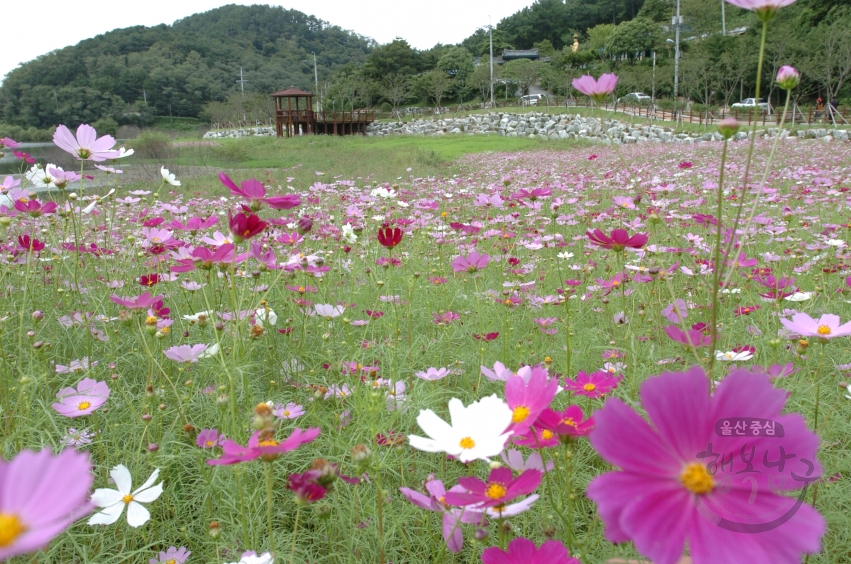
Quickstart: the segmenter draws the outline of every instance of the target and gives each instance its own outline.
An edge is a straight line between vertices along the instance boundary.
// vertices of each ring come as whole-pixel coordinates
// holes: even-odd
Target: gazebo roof
[[[311,97],[315,95],[292,87],[291,88],[277,92],[271,94],[271,97]]]

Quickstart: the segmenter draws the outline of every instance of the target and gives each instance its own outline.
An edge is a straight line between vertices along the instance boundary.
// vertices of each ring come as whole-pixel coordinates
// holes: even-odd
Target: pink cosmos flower
[[[203,344],[174,346],[162,352],[168,358],[177,362],[195,363],[201,358],[208,349],[208,345],[201,343]]]
[[[167,226],[173,229],[184,231],[194,232],[214,226],[218,221],[218,217],[212,215],[205,219],[202,219],[198,217],[193,217],[188,219],[185,224],[176,219],[175,219]]]
[[[187,258],[181,258],[177,260],[178,265],[170,267],[172,272],[180,273],[194,270],[198,268],[205,270],[210,270],[214,264],[233,264],[243,262],[247,257],[249,253],[234,255],[235,246],[231,243],[221,245],[212,251],[204,247],[198,247],[194,248]]]
[[[88,499],[93,481],[92,468],[88,454],[67,448],[55,457],[49,448],[38,452],[23,449],[10,462],[0,461],[0,514],[3,520],[2,536],[3,542],[0,546],[0,560],[5,561],[19,555],[35,552],[46,547],[50,541],[65,530],[78,519],[91,512],[94,506]]]
[[[3,137],[5,138],[0,138],[0,149],[7,148],[16,148],[20,147],[20,143],[19,143],[12,139],[8,137]]]
[[[554,461],[550,460],[545,466],[541,454],[537,452],[532,453],[525,461],[522,453],[515,449],[501,452],[501,457],[505,464],[514,471],[520,473],[530,469],[536,470],[543,473],[551,471],[554,466]]]
[[[552,540],[546,541],[537,549],[533,541],[524,538],[516,538],[509,543],[507,553],[498,547],[490,547],[482,553],[482,564],[581,564],[578,559],[570,557],[568,550],[560,541]]]
[[[589,440],[605,461],[621,469],[597,477],[588,485],[587,496],[597,503],[607,539],[616,543],[633,541],[638,551],[658,564],[675,564],[687,544],[694,563],[766,564],[800,561],[801,553],[818,553],[825,528],[824,519],[810,506],[778,493],[798,490],[819,477],[822,469],[816,458],[819,438],[807,429],[806,421],[798,414],[782,414],[787,392],[774,388],[768,378],[743,370],[733,370],[711,396],[708,378],[699,366],[685,372],[661,374],[642,383],[641,403],[653,426],[616,397],[608,400],[604,408],[595,414],[597,425]],[[766,421],[784,430],[783,438],[749,432],[744,436],[724,435],[723,423],[743,419]]]
[[[266,197],[266,190],[262,183],[254,179],[243,181],[240,188],[222,171],[218,177],[223,184],[230,189],[231,194],[244,197],[248,200],[252,209],[259,210],[262,203],[264,203],[275,209],[290,209],[299,206],[301,202],[299,194],[289,194],[280,196]]]
[[[672,323],[679,323],[687,318],[687,305],[684,300],[679,298],[662,310],[662,316]]]
[[[54,133],[53,140],[58,147],[73,155],[79,160],[89,160],[98,162],[116,158],[120,155],[119,151],[112,150],[115,144],[115,139],[108,134],[97,139],[97,131],[88,124],[82,124],[77,128],[76,137],[63,125],[59,125]]]
[[[553,434],[566,441],[574,438],[588,435],[594,427],[595,423],[593,415],[586,419],[581,409],[578,406],[572,405],[567,407],[564,411],[557,411],[547,408],[540,415],[536,424],[543,433],[549,432],[551,436]],[[516,440],[517,444],[523,444]]]
[[[524,435],[536,421],[541,412],[549,406],[558,391],[558,382],[555,378],[549,379],[545,371],[536,371],[530,377],[528,381],[519,376],[514,376],[508,379],[505,386],[505,396],[507,404],[512,410],[512,422],[510,429],[517,435]]]
[[[592,244],[618,252],[623,251],[625,247],[639,249],[647,243],[648,239],[646,234],[640,233],[630,236],[626,229],[617,228],[612,231],[610,237],[597,228],[593,232],[589,231],[586,234]]]
[[[280,419],[294,419],[302,415],[304,415],[305,411],[302,405],[295,404],[294,402],[288,402],[285,407],[281,403],[276,404],[272,412],[274,416]]]
[[[14,208],[19,211],[27,214],[33,217],[40,217],[41,215],[53,213],[59,206],[54,202],[49,202],[43,203],[37,199],[29,200],[25,198],[20,198],[14,202]]]
[[[814,319],[807,314],[799,312],[794,314],[791,320],[781,318],[781,323],[790,331],[803,337],[815,337],[821,339],[829,339],[851,335],[851,321],[841,325],[839,316],[831,314],[822,315],[818,320]]]
[[[162,300],[163,295],[151,296],[150,292],[145,292],[139,296],[122,298],[115,294],[110,296],[110,300],[117,304],[125,307],[129,309],[138,310],[147,309],[154,305],[157,302]]]
[[[473,251],[466,256],[458,256],[451,264],[455,272],[464,272],[464,271],[472,273],[485,268],[490,263],[490,256],[486,254],[480,254],[475,251]]]
[[[184,547],[179,548],[172,546],[164,552],[160,552],[158,558],[153,558],[149,560],[149,564],[184,564],[191,554],[191,551]]]
[[[448,325],[454,321],[460,319],[460,316],[456,313],[452,311],[448,311],[444,313],[436,313],[432,314],[433,322],[439,325]]]
[[[298,503],[304,505],[316,502],[324,498],[328,490],[317,482],[317,479],[322,473],[314,469],[300,474],[292,474],[288,477],[286,488],[293,492]]]
[[[664,328],[666,335],[673,340],[689,347],[701,347],[708,346],[711,342],[711,337],[705,335],[700,331],[693,328],[685,331],[674,325],[671,325]]]
[[[258,458],[268,462],[275,460],[282,454],[296,449],[300,446],[314,440],[320,434],[321,428],[310,428],[303,430],[296,428],[288,438],[281,442],[269,437],[260,438],[261,431],[255,432],[250,438],[246,447],[240,445],[229,439],[223,443],[223,455],[218,459],[207,460],[208,465],[230,465],[254,460]]]
[[[760,19],[767,20],[772,18],[776,13],[777,9],[790,5],[797,0],[725,0],[729,3],[738,7],[756,12]]]
[[[467,508],[463,511],[449,507],[445,500],[447,492],[441,480],[429,480],[425,485],[428,496],[405,487],[399,489],[411,503],[425,510],[442,513],[442,530],[447,549],[453,552],[459,552],[463,547],[463,534],[460,523],[474,523],[484,527],[487,526],[487,520],[481,511]],[[464,488],[459,485],[451,487],[450,492],[463,492]]]
[[[50,406],[61,415],[72,418],[88,415],[103,405],[107,400],[110,394],[110,389],[106,383],[87,378],[78,383],[76,388],[63,388],[55,395],[61,401]]]
[[[47,169],[48,174],[52,177],[54,186],[60,189],[64,188],[69,184],[78,181],[81,177],[73,171],[65,171],[60,168],[49,165],[48,164]]]
[[[219,434],[218,430],[214,429],[203,429],[198,434],[196,438],[196,445],[201,448],[208,449],[222,446],[226,439],[224,435]]]
[[[452,491],[446,493],[446,503],[459,506],[473,506],[477,508],[500,508],[519,496],[528,495],[540,485],[543,474],[536,470],[527,470],[514,479],[512,469],[504,467],[492,469],[489,474],[487,483],[475,477],[463,477],[459,479],[459,483],[466,492]]]
[[[583,75],[582,77],[573,79],[572,84],[575,89],[588,96],[598,103],[601,102],[614,91],[618,81],[617,75],[610,73],[600,75],[600,79],[596,80],[590,75]]]
[[[426,372],[420,371],[415,373],[416,376],[425,380],[434,381],[439,380],[445,377],[450,373],[449,370],[443,367],[439,368],[429,367]]]
[[[608,393],[616,388],[621,379],[621,376],[613,376],[607,372],[600,371],[589,374],[580,371],[574,380],[569,379],[565,379],[565,389],[572,391],[576,394],[588,397],[593,399],[601,397]]]
[[[90,363],[88,357],[84,357],[81,359],[72,360],[68,365],[55,364],[55,372],[58,374],[77,373],[85,371],[92,367],[98,366],[98,360]]]

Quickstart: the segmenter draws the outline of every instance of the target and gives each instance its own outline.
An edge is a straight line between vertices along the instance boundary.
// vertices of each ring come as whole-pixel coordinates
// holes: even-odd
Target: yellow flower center
[[[177,564],[177,563],[176,559],[169,559],[163,564]]]
[[[78,408],[81,412],[87,409],[91,406],[91,403],[87,401],[82,402],[78,404]]]
[[[122,501],[126,504],[128,504],[134,500],[133,496],[131,494],[127,494],[122,497]]]
[[[485,494],[486,496],[492,499],[497,500],[502,498],[506,495],[507,491],[506,487],[504,485],[497,483],[492,483],[488,485]]]
[[[619,286],[620,282],[616,280],[612,281],[612,286],[616,286],[615,287]]]
[[[27,529],[17,516],[13,514],[4,513],[0,513],[0,548],[4,548],[13,544],[17,538],[23,534]]]
[[[265,439],[267,440],[260,441],[258,442],[258,446],[263,447],[275,447],[281,444],[277,441],[273,439]]]
[[[553,438],[554,434],[550,431],[545,429],[541,433],[542,438],[546,440]]]
[[[700,495],[708,493],[714,488],[714,481],[712,477],[706,469],[706,466],[700,463],[689,463],[685,468],[680,477],[682,484],[690,491],[696,494]]]
[[[463,449],[471,449],[475,447],[475,442],[472,438],[468,437],[463,437],[459,443],[459,446]]]
[[[514,408],[513,413],[512,419],[513,423],[520,423],[526,419],[529,415],[530,411],[528,407],[521,405]]]
[[[832,333],[831,328],[825,325],[822,325],[818,327],[817,332],[820,335],[827,336],[825,335],[829,335]]]
[[[289,410],[285,410],[283,413],[284,418],[285,417],[289,417],[290,416],[290,412]]]
[[[147,316],[145,322],[146,325],[156,325],[158,320],[157,320],[156,316]]]
[[[592,383],[588,383],[583,386],[583,388],[584,390],[590,392],[594,391],[596,389],[596,385]]]
[[[561,423],[574,427],[576,427],[576,422],[571,418],[566,418],[561,421]]]
[[[214,441],[209,440],[205,442],[205,446],[207,447],[211,447],[215,445]]]

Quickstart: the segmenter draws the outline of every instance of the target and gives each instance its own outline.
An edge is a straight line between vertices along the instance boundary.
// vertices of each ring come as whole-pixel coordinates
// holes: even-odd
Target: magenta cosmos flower
[[[221,458],[207,461],[209,465],[230,465],[242,462],[250,461],[260,458],[265,461],[270,462],[276,459],[283,453],[297,449],[301,445],[311,442],[320,434],[320,428],[310,428],[303,430],[296,428],[288,438],[281,442],[269,437],[260,438],[261,431],[255,432],[249,440],[247,446],[242,446],[227,438],[223,444],[223,454]]]
[[[505,395],[507,404],[512,410],[512,423],[510,428],[516,436],[525,434],[536,421],[541,412],[549,406],[558,391],[558,381],[554,378],[549,380],[546,371],[534,371],[527,381],[521,376],[514,376],[508,379],[505,386]]]
[[[799,312],[793,315],[791,320],[781,318],[781,323],[790,331],[804,337],[815,337],[821,339],[829,339],[851,335],[851,322],[840,325],[840,317],[832,314],[827,314],[823,315],[817,320],[804,313]]]
[[[525,538],[516,538],[509,543],[507,552],[502,551],[499,547],[492,547],[485,550],[481,556],[483,564],[580,564],[579,560],[570,556],[568,551],[560,541],[550,540],[542,544],[540,548],[536,548],[534,542]]]
[[[564,411],[555,411],[551,409],[545,409],[539,417],[536,426],[541,429],[541,433],[549,433],[550,438],[554,434],[566,442],[577,437],[586,436],[593,430],[595,424],[594,417],[590,415],[586,420],[580,406],[572,405],[567,407]],[[535,446],[533,441],[531,445],[526,442],[526,446]],[[518,444],[523,444],[518,441],[514,441]]]
[[[69,449],[54,456],[48,448],[40,452],[22,451],[8,463],[0,459],[0,542],[0,561],[5,561],[17,555],[34,552],[41,549],[78,519],[91,512],[94,506],[88,500],[93,478],[88,454]]]
[[[88,124],[81,124],[77,129],[75,137],[65,125],[59,125],[54,133],[53,140],[58,147],[73,155],[79,160],[103,161],[116,158],[120,155],[119,151],[112,150],[116,141],[112,136],[108,135],[97,138],[97,131]]]
[[[475,251],[473,251],[466,256],[458,256],[451,264],[455,272],[464,272],[464,271],[472,273],[485,268],[490,263],[490,256],[486,254],[480,254]]]
[[[603,396],[616,388],[621,379],[621,376],[613,376],[609,373],[605,371],[594,372],[590,374],[580,371],[577,375],[575,379],[565,379],[565,388],[576,394],[592,398],[598,398]]]
[[[689,347],[701,347],[708,346],[711,342],[711,336],[705,336],[700,330],[692,329],[684,330],[674,325],[671,325],[664,328],[666,335],[673,340]]]
[[[76,388],[63,388],[55,395],[60,401],[50,406],[61,415],[72,418],[78,417],[90,414],[106,402],[110,394],[110,389],[106,383],[87,378],[78,383]]]
[[[447,504],[461,506],[474,506],[478,508],[494,508],[499,509],[505,507],[507,503],[520,496],[529,494],[539,486],[542,479],[543,473],[532,469],[525,471],[515,479],[512,470],[506,467],[491,469],[487,483],[476,477],[461,477],[458,484],[466,490],[462,492],[454,491],[447,492],[445,499]]]
[[[612,398],[595,415],[597,426],[590,436],[591,443],[605,461],[621,469],[595,478],[588,486],[588,497],[597,503],[607,539],[616,543],[633,541],[639,552],[657,564],[675,564],[687,543],[694,564],[774,564],[780,562],[799,562],[801,553],[818,553],[826,522],[812,507],[778,492],[798,490],[819,477],[822,469],[816,458],[819,440],[799,414],[782,414],[787,395],[784,390],[774,388],[767,377],[744,370],[733,370],[711,396],[709,380],[699,366],[684,372],[663,374],[643,382],[640,403],[649,416],[650,424],[619,399]],[[725,426],[744,420],[771,425],[772,433],[781,428],[784,434],[753,433],[753,422],[742,436],[724,431]]]
[[[251,208],[256,211],[260,209],[261,205],[264,203],[275,209],[290,209],[299,206],[301,203],[300,196],[296,194],[290,194],[279,196],[266,197],[266,190],[263,184],[255,179],[250,179],[242,182],[241,187],[237,187],[235,183],[223,172],[220,172],[219,177],[222,184],[230,189],[231,194],[244,197],[248,200]]]
[[[448,549],[453,552],[459,552],[463,547],[463,535],[460,523],[474,523],[483,527],[487,527],[487,520],[482,512],[466,508],[463,512],[459,509],[451,508],[446,504],[445,499],[447,492],[441,480],[429,480],[425,485],[428,496],[405,487],[399,489],[411,503],[425,510],[442,513],[442,529],[444,540]],[[464,488],[459,485],[451,487],[450,492],[463,492]]]
[[[600,79],[596,80],[590,75],[583,75],[582,77],[573,79],[572,84],[575,89],[588,96],[598,103],[601,102],[614,91],[618,81],[617,75],[610,73],[600,75]]]
[[[597,228],[593,232],[589,231],[586,234],[591,243],[600,247],[618,252],[623,251],[625,247],[639,249],[647,243],[648,239],[647,235],[643,233],[638,233],[631,236],[625,229],[617,228],[612,231],[610,237]]]

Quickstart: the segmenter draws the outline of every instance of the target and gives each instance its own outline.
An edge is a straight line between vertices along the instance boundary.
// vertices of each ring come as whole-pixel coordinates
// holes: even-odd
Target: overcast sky
[[[163,23],[170,24],[179,19],[227,4],[271,4],[297,10],[374,39],[380,43],[388,43],[396,37],[404,38],[416,49],[427,49],[438,43],[457,43],[472,34],[479,27],[494,23],[531,4],[532,0],[429,0],[423,2],[408,0],[291,0],[281,1],[159,0],[135,0],[112,2],[76,2],[64,0],[28,0],[15,3],[15,9],[6,8],[5,15],[9,19],[3,27],[0,49],[0,79],[21,63],[58,49],[115,29],[140,25],[151,26]],[[19,10],[38,17],[14,17]]]

